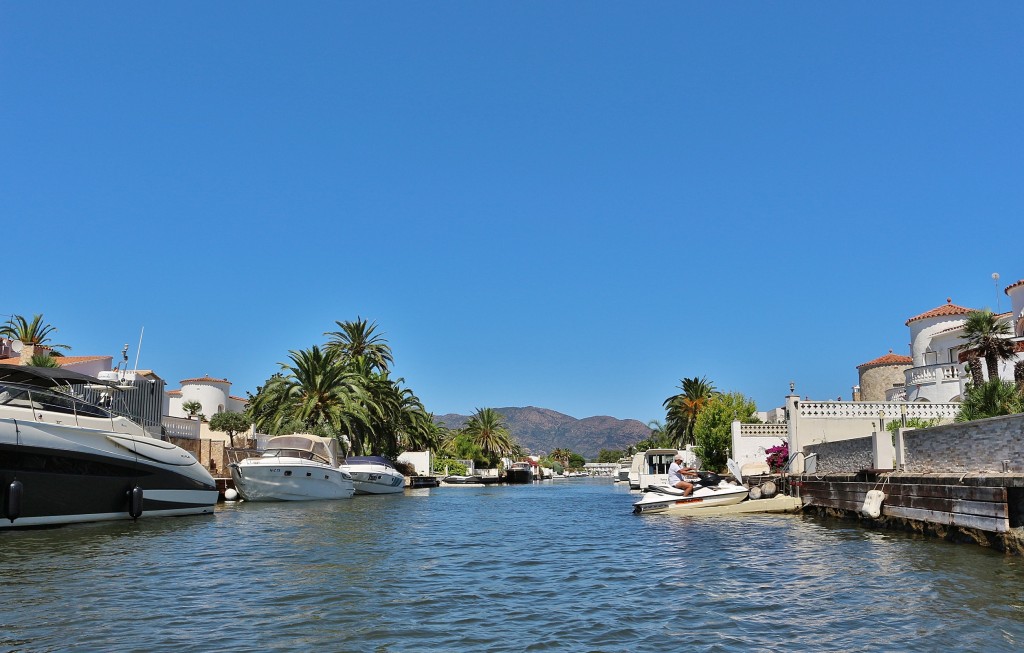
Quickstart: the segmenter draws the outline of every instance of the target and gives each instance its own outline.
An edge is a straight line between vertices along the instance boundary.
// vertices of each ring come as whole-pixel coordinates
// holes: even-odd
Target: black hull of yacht
[[[514,469],[506,470],[505,482],[509,484],[527,484],[532,482],[533,478],[533,474],[531,470]]]
[[[84,452],[49,449],[12,444],[0,444],[0,529],[32,527],[134,518],[131,513],[138,510],[138,495],[133,511],[132,490],[140,487],[142,495],[140,518],[196,514],[212,514],[218,496],[217,487],[189,477],[179,468],[151,463],[143,459],[129,460]]]

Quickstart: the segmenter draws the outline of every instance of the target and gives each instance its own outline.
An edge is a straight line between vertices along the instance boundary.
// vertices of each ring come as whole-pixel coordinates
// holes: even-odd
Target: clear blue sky
[[[320,343],[338,320],[375,320],[395,351],[395,371],[435,414],[534,404],[578,417],[663,418],[662,402],[686,376],[707,376],[719,389],[745,393],[764,410],[781,404],[792,380],[801,396],[848,399],[859,365],[892,350],[908,354],[907,318],[944,303],[1009,308],[990,275],[1001,273],[1000,288],[1024,277],[1020,227],[1024,206],[1024,5],[1017,2],[340,2],[0,2],[0,217],[5,235],[2,315],[42,313],[74,355],[117,355],[127,342],[133,364],[143,326],[140,367],[153,369],[170,383],[205,374],[229,379],[237,396],[256,389],[292,351]]]

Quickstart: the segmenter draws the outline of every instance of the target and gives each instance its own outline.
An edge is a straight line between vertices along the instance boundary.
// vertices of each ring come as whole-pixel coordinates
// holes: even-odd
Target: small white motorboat
[[[737,504],[747,498],[749,490],[746,486],[724,480],[720,475],[707,472],[698,472],[699,480],[695,482],[691,495],[684,495],[684,491],[668,486],[654,486],[644,493],[641,499],[633,504],[633,514],[642,514],[666,512],[691,513],[698,513],[709,508]]]
[[[339,467],[339,447],[336,439],[304,434],[271,437],[268,441],[266,448],[259,457],[249,458],[229,464],[236,491],[246,501],[290,501],[346,499],[351,497],[355,491],[353,480],[349,473]]]
[[[400,493],[404,491],[406,480],[404,475],[386,458],[379,456],[355,456],[347,458],[341,466],[351,477],[354,484],[356,494],[385,494]]]

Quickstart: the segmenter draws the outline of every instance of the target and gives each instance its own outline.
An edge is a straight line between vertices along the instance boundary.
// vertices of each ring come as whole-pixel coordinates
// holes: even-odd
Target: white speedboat
[[[235,488],[243,499],[250,501],[289,501],[345,499],[351,497],[355,491],[352,477],[338,465],[340,459],[338,443],[336,439],[304,434],[274,436],[268,440],[265,449],[259,457],[248,458],[229,464]]]
[[[699,482],[695,483],[693,491],[690,495],[684,495],[684,491],[667,486],[654,486],[644,493],[641,499],[633,504],[633,514],[642,514],[666,512],[697,513],[713,507],[737,504],[747,498],[749,490],[746,486],[726,481],[716,474],[699,472]]]
[[[404,475],[396,469],[388,459],[380,456],[360,456],[356,457],[348,457],[340,467],[349,473],[353,481],[356,494],[385,494],[400,493],[404,491],[406,480]]]
[[[0,496],[3,500],[0,529],[175,515],[213,514],[219,491],[210,473],[186,450],[150,435],[140,424],[85,399],[87,389],[115,393],[115,387],[89,376],[62,369],[0,364]]]

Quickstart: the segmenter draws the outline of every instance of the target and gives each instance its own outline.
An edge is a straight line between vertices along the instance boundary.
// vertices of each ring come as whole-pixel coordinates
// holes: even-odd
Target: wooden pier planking
[[[940,484],[922,482],[904,483],[814,479],[800,482],[802,499],[805,506],[829,508],[852,512],[860,512],[868,490],[878,489],[886,493],[886,497],[881,506],[881,515],[944,525],[977,529],[991,532],[1004,533],[1010,530],[1006,488]]]

